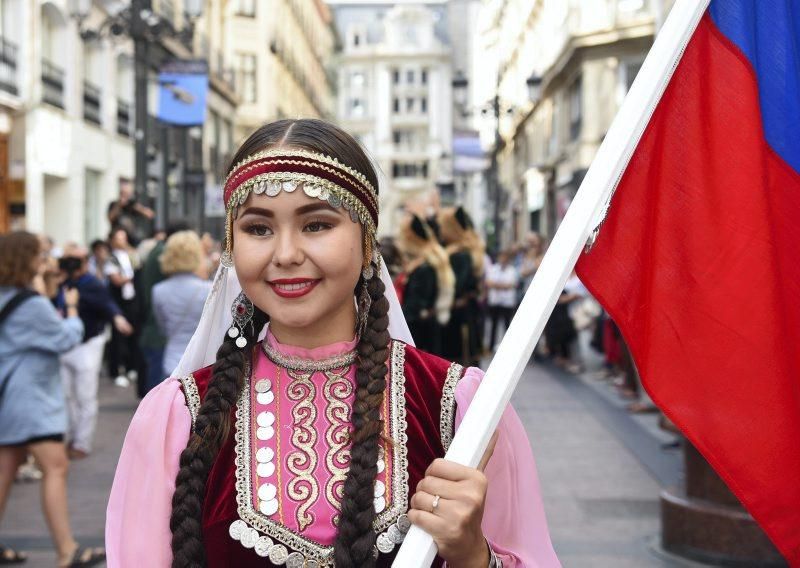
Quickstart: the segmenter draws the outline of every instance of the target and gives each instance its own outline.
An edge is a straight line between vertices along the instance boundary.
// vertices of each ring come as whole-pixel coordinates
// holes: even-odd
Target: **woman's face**
[[[110,242],[112,248],[117,249],[122,249],[127,248],[128,244],[127,238],[127,234],[122,230],[116,230],[112,235]]]
[[[299,188],[291,193],[282,192],[274,197],[252,193],[239,210],[233,225],[233,257],[238,278],[245,293],[256,306],[269,315],[273,330],[305,330],[310,335],[325,335],[332,322],[353,322],[355,311],[353,295],[363,265],[362,226],[353,222],[346,211],[333,208],[323,201],[309,197]]]

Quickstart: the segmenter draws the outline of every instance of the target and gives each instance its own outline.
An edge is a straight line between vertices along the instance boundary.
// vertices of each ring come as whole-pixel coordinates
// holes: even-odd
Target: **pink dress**
[[[230,440],[222,447],[209,475],[203,507],[203,537],[209,566],[332,566],[331,555],[349,460],[350,411],[355,391],[354,340],[309,350],[283,345],[269,334],[262,349],[255,350],[254,366],[236,408]],[[377,565],[389,566],[408,528],[407,504],[430,461],[443,455],[484,374],[476,367],[467,370],[394,340],[392,347],[382,416],[385,426],[380,450],[374,497]],[[187,377],[168,379],[141,402],[126,437],[108,505],[106,540],[108,567],[169,567],[171,560],[169,518],[180,454],[186,445],[190,430],[211,375],[207,368]],[[501,420],[498,443],[486,470],[489,485],[482,530],[504,565],[549,568],[560,566],[550,542],[533,457],[523,426],[510,406]]]

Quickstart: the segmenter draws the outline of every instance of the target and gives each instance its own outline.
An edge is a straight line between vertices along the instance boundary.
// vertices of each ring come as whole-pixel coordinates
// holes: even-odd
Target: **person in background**
[[[64,278],[56,304],[62,311],[66,309],[66,297],[69,290],[76,289],[79,293],[78,313],[84,328],[83,342],[60,356],[60,370],[66,396],[69,418],[67,436],[70,458],[83,459],[91,453],[98,407],[97,394],[99,377],[106,337],[105,328],[110,322],[120,334],[128,337],[134,330],[111,297],[109,289],[88,270],[88,250],[75,244],[65,246],[63,257],[58,262]]]
[[[441,354],[442,346],[442,327],[449,319],[455,291],[455,278],[446,253],[437,240],[427,223],[417,216],[413,215],[401,228],[399,238],[399,246],[408,259],[406,269],[408,274],[403,298],[402,309],[412,336],[417,347],[435,354]]]
[[[169,237],[160,260],[161,271],[167,278],[153,287],[152,294],[152,310],[161,332],[167,339],[159,382],[169,376],[176,367],[199,323],[205,302],[212,285],[211,281],[198,274],[199,270],[204,276],[208,267],[204,266],[205,257],[200,238],[192,231],[180,231]],[[159,383],[146,385],[148,391]]]
[[[131,182],[127,181],[122,181],[120,185],[119,199],[114,201],[109,204],[107,216],[111,227],[118,227],[124,229],[128,234],[129,239],[132,246],[137,246],[142,237],[141,228],[142,220],[151,221],[155,216],[155,212],[150,208],[137,201],[133,194]]]
[[[138,333],[140,329],[140,307],[134,284],[134,261],[131,256],[127,233],[124,229],[113,229],[109,241],[112,253],[106,266],[106,274],[109,279],[112,297],[121,309],[122,313],[134,328],[134,333],[126,336],[119,332],[116,328],[112,328],[112,335],[109,347],[109,371],[116,385],[122,387],[128,387],[131,380],[143,381],[146,373],[143,356],[138,343]]]
[[[498,256],[498,261],[489,267],[486,276],[486,285],[488,289],[488,306],[491,323],[489,349],[494,350],[498,323],[502,318],[505,332],[508,328],[517,306],[516,302],[519,279],[519,274],[517,270],[511,263],[512,255],[511,251],[501,251]]]
[[[28,232],[14,232],[0,237],[0,517],[3,512],[18,468],[29,453],[33,455],[43,471],[41,498],[43,511],[56,549],[58,566],[92,566],[104,560],[104,550],[81,547],[75,540],[70,525],[68,510],[67,483],[69,464],[64,438],[67,425],[67,414],[59,373],[59,355],[80,344],[85,329],[78,313],[79,293],[76,289],[65,290],[64,297],[66,318],[62,318],[50,301],[32,290],[32,283],[44,260],[39,238]],[[0,563],[24,562],[27,556],[0,544]]]
[[[92,242],[90,246],[91,254],[88,260],[88,271],[107,287],[109,283],[108,277],[105,272],[106,264],[109,260],[111,254],[111,250],[107,241],[97,239]]]
[[[576,326],[570,314],[570,305],[584,296],[580,293],[576,292],[573,286],[569,286],[569,280],[559,297],[544,331],[548,348],[556,365],[572,373],[580,372],[580,366],[572,361],[574,343],[578,336]]]
[[[178,232],[191,229],[189,223],[184,220],[176,220],[167,227],[166,238],[158,241],[144,260],[139,276],[137,294],[140,300],[140,306],[142,311],[143,321],[140,339],[140,347],[145,359],[146,377],[143,390],[145,394],[163,379],[162,370],[164,366],[163,360],[166,343],[166,339],[159,328],[152,307],[152,292],[155,285],[164,280],[165,276],[161,269],[160,260],[166,245],[166,239]]]
[[[404,292],[406,281],[406,276],[405,265],[402,253],[396,244],[394,238],[390,237],[382,237],[379,243],[382,257],[391,277],[399,302],[402,304],[404,296]]]

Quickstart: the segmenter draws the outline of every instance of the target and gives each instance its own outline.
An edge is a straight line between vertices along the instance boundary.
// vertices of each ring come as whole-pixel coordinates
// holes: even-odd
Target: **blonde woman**
[[[161,271],[168,277],[154,286],[152,294],[153,312],[159,327],[167,340],[163,361],[162,379],[167,377],[177,365],[200,320],[204,304],[211,287],[211,282],[199,276],[197,272],[206,273],[205,256],[200,238],[192,231],[180,231],[169,237],[160,260]],[[148,384],[148,390],[155,386]]]

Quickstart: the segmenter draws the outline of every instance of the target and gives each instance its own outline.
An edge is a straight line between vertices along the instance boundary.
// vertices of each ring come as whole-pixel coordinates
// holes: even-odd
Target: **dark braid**
[[[268,318],[262,311],[255,307],[252,326],[247,326],[244,332],[248,342],[248,348],[239,349],[227,334],[217,353],[217,359],[213,366],[213,375],[202,403],[198,412],[194,428],[187,445],[180,457],[180,467],[176,480],[176,486],[172,501],[172,512],[170,520],[172,535],[173,568],[198,567],[206,566],[206,557],[202,537],[202,509],[207,479],[214,460],[228,437],[231,425],[231,412],[245,384],[245,368],[252,351],[250,347],[255,344]]]
[[[377,474],[378,444],[383,427],[380,412],[386,387],[387,366],[390,338],[388,331],[389,302],[384,296],[385,287],[377,271],[367,284],[367,289],[372,301],[365,332],[358,343],[357,350],[356,395],[352,411],[352,439],[350,468],[345,481],[342,507],[334,553],[336,568],[374,567],[373,549],[376,537],[373,526],[376,513],[374,507],[374,481]]]

